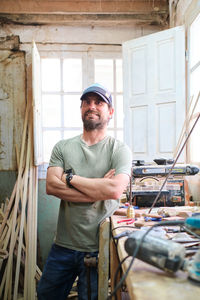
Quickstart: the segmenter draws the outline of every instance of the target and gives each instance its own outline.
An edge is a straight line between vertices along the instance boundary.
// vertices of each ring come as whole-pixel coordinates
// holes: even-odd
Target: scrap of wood
[[[199,100],[200,94],[200,90],[199,92],[196,99],[194,104],[193,107],[192,106],[193,102],[193,96],[191,97],[189,105],[189,109],[187,111],[185,120],[179,138],[177,145],[175,149],[173,157],[175,158],[177,155],[179,149],[184,137],[187,132],[186,131],[189,125],[191,120],[192,120],[195,109]],[[190,112],[191,106],[192,107],[192,109]]]
[[[155,218],[158,219],[162,219],[162,216],[158,214],[153,213],[155,214],[151,213],[150,214],[148,213],[143,213],[142,215],[145,217]]]

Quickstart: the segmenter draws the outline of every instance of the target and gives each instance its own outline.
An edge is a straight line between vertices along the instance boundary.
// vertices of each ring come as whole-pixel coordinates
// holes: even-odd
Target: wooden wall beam
[[[113,1],[109,0],[68,0],[64,1],[60,0],[42,0],[38,1],[34,0],[0,0],[0,13],[12,13],[16,14],[31,13],[123,13],[127,12],[129,13],[144,14],[148,14],[154,12],[165,12],[169,10],[168,4],[168,0],[117,0]]]
[[[60,25],[81,26],[94,25],[99,26],[116,25],[131,25],[136,23],[139,24],[143,23],[153,25],[159,25],[166,26],[168,18],[168,13],[157,13],[156,12],[149,14],[89,14],[3,14],[0,13],[0,24],[8,24],[31,25]]]

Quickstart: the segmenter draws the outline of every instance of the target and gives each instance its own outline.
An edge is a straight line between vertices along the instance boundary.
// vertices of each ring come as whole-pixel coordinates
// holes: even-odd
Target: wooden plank
[[[7,264],[7,270],[5,287],[4,300],[9,299],[9,288],[10,284],[12,287],[12,278],[11,274],[13,259],[13,253],[15,245],[16,240],[15,236],[16,232],[15,233],[17,215],[19,202],[20,198],[20,192],[22,177],[24,156],[26,141],[27,128],[29,111],[29,106],[27,106],[26,111],[24,125],[22,141],[22,144],[20,156],[20,162],[16,190],[16,194],[13,212],[12,223],[11,239],[10,243],[9,256]]]
[[[127,25],[131,26],[135,24],[139,25],[139,24],[143,25],[145,21],[145,25],[151,24],[158,25],[162,27],[166,28],[166,20],[168,15],[164,13],[156,12],[153,14],[119,13],[117,14],[113,13],[105,14],[101,13],[95,14],[84,13],[84,14],[75,13],[71,14],[26,14],[6,14],[0,15],[1,19],[3,19],[5,24],[7,23],[20,24],[28,25],[28,24],[32,25],[33,23],[43,25],[41,24],[62,25],[66,25],[67,24],[75,26],[79,26],[91,24],[98,26],[99,25],[105,25],[109,26],[114,25]]]
[[[86,12],[91,13],[102,13],[100,12],[108,13],[131,12],[138,13],[142,13],[146,14],[155,13],[159,11],[169,12],[168,1],[166,0],[154,0],[153,2],[148,0],[123,0],[125,1],[117,0],[92,0],[94,1],[86,0],[82,0],[76,1],[70,0],[62,1],[56,0],[58,1],[42,0],[44,1],[10,0],[0,0],[0,9],[1,13],[20,13],[18,14],[27,13],[61,13],[71,13],[78,12],[82,13]]]
[[[0,230],[0,238],[1,240],[1,235],[2,235],[4,228],[7,222],[7,220],[9,216],[13,203],[13,202],[15,198],[16,189],[17,185],[17,180],[14,187],[14,188],[12,192],[10,200],[8,205],[4,214],[4,218],[1,225]]]
[[[119,262],[118,253],[117,255],[116,247],[113,240],[111,238],[110,243],[110,269],[111,287],[111,294],[114,290],[115,286],[115,276]],[[120,278],[120,272],[119,272],[116,278],[116,285],[119,282]],[[120,288],[117,292],[117,299],[121,299],[121,297]],[[113,300],[116,298],[112,297]]]
[[[31,138],[29,134],[28,139],[28,144],[26,158],[26,164],[24,174],[23,193],[21,203],[21,216],[20,229],[18,243],[17,263],[16,264],[15,278],[14,289],[13,300],[17,300],[18,291],[19,277],[20,268],[21,258],[22,243],[23,237],[24,225],[26,209],[27,197],[28,182],[29,168],[30,164],[31,146]]]
[[[98,268],[98,272],[99,276],[98,279],[98,299],[105,300],[107,299],[108,295],[108,291],[109,271],[109,251],[110,231],[110,223],[109,218],[107,218],[100,224],[99,239],[99,251]]]

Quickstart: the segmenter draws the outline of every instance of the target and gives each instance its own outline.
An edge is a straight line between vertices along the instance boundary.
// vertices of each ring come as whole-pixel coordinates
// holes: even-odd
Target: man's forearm
[[[127,186],[129,178],[128,175],[124,174],[120,174],[116,176],[113,176],[113,178],[87,178],[75,175],[74,175],[72,180],[71,182],[72,186],[81,192],[89,196],[93,199],[99,199],[103,200],[112,199],[118,199],[121,195]]]
[[[58,178],[57,177],[53,177],[51,181],[47,181],[46,190],[47,194],[55,196],[63,200],[65,200],[71,202],[94,202],[95,200],[90,197],[92,196],[89,196],[80,191],[74,188],[71,188],[67,187],[65,183]]]

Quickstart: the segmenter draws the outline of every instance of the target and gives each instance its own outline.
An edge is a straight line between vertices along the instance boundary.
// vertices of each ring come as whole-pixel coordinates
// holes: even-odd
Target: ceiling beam
[[[23,14],[27,13],[31,14],[35,14],[68,13],[95,13],[93,14],[102,13],[126,13],[143,14],[147,14],[155,12],[166,13],[169,9],[168,4],[168,0],[114,0],[116,1],[108,0],[46,0],[0,0],[0,12],[2,13]]]
[[[34,14],[36,15],[30,14],[0,14],[0,24],[7,24],[30,25],[59,25],[82,26],[86,26],[90,25],[97,26],[104,26],[123,25],[130,26],[134,24],[158,25],[162,26],[166,26],[168,23],[168,14],[150,13],[152,14],[69,14]]]

